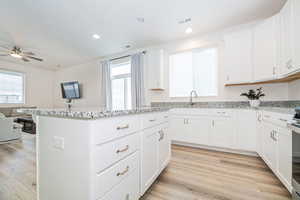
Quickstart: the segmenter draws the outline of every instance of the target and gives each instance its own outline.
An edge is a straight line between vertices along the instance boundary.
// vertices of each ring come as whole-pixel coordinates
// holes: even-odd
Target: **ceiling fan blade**
[[[25,56],[28,58],[38,61],[42,62],[43,60],[43,59],[30,56]]]
[[[22,60],[25,62],[29,62],[31,60],[26,59],[28,58],[22,57]]]
[[[0,54],[0,56],[8,56],[10,54]]]
[[[32,52],[23,52],[23,54],[30,55],[31,56],[36,55]]]

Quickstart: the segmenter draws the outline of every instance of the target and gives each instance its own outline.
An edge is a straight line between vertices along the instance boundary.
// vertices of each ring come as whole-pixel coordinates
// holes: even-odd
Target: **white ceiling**
[[[193,35],[206,33],[270,16],[279,10],[286,0],[28,0],[27,0],[2,0],[0,8],[0,39],[1,43],[15,44],[35,52],[46,60],[42,63],[32,62],[30,64],[43,67],[68,66],[84,62],[93,58],[123,51],[126,44],[130,44],[134,48],[180,39],[187,37],[184,31],[187,26],[191,26],[193,30]],[[178,21],[186,18],[193,19],[190,24],[179,25]],[[100,40],[94,40],[91,36],[96,33],[102,36]],[[139,23],[135,18],[144,17],[145,23]],[[3,58],[12,60],[14,58]]]

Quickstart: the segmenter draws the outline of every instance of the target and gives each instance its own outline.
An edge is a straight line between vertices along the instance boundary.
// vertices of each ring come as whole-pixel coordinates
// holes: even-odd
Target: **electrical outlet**
[[[64,150],[64,138],[62,137],[54,136],[53,139],[53,147],[60,150]]]

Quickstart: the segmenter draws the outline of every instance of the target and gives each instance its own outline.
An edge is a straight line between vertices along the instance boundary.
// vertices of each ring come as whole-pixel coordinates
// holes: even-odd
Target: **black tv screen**
[[[80,97],[80,91],[79,84],[76,80],[75,82],[69,82],[61,83],[62,95],[63,98],[66,99],[79,99]]]

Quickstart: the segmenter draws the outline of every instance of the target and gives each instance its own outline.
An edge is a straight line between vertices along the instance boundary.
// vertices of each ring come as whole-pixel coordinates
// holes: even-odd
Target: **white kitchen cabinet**
[[[295,70],[295,61],[294,59],[295,57],[294,52],[295,54],[294,43],[294,34],[293,29],[295,28],[293,24],[294,17],[293,16],[293,12],[294,0],[288,0],[280,12],[280,43],[281,41],[280,50],[280,71],[282,75],[287,74]]]
[[[256,139],[257,146],[256,144],[257,150],[258,155],[262,157],[263,153],[263,129],[262,114],[263,116],[262,111],[258,111],[257,114],[256,118],[257,122],[256,138],[257,140]]]
[[[240,83],[251,82],[253,79],[253,64],[252,60],[253,44],[253,33],[252,29],[248,29],[240,31],[229,34],[224,37],[225,41],[225,57],[226,79],[226,84],[235,83]]]
[[[257,129],[257,115],[255,111],[249,110],[239,110],[237,114],[237,148],[243,150],[256,152],[257,150],[256,141],[258,140],[256,139],[257,133],[256,135]]]
[[[211,126],[212,122],[211,118],[207,117],[197,116],[188,116],[184,117],[182,116],[173,117],[171,121],[171,128],[173,136],[172,139],[175,141],[190,143],[194,144],[209,145],[209,137],[211,130]]]
[[[170,121],[170,136],[171,140],[176,141],[186,142],[188,141],[187,136],[187,126],[186,121],[188,117],[182,116],[172,116],[171,120]]]
[[[278,44],[277,44],[279,36],[278,34],[279,28],[279,16],[274,16],[263,21],[254,28],[254,38],[253,57],[254,81],[260,81],[269,80],[275,78],[278,68],[278,59],[277,61],[278,55]]]
[[[277,147],[276,149],[277,144],[276,139],[274,135],[274,129],[277,128],[273,125],[269,123],[263,122],[263,157],[268,166],[275,172],[277,168]]]
[[[290,130],[282,128],[280,128],[276,130],[277,145],[278,167],[277,165],[277,168],[279,177],[284,184],[287,188],[291,188],[292,180],[292,134]]]
[[[219,147],[230,148],[234,148],[235,146],[235,142],[236,132],[234,126],[233,119],[231,118],[223,117],[225,118],[219,117],[221,118],[216,118],[212,120],[212,127],[210,137],[210,143],[214,146]]]
[[[147,70],[149,83],[149,89],[152,90],[164,90],[164,77],[163,79],[164,71],[164,51],[161,49],[155,49],[147,51],[147,66],[146,64]]]
[[[294,48],[294,62],[295,70],[299,70],[300,68],[300,31],[300,1],[298,0],[293,0],[293,9],[292,14],[293,12],[292,22],[293,34],[294,44],[293,42]]]
[[[168,123],[165,123],[161,128],[158,133],[159,133],[159,169],[160,171],[164,169],[170,159],[171,154],[171,150],[170,141],[169,132]]]
[[[142,138],[142,145],[141,160],[142,164],[141,169],[141,180],[142,192],[144,192],[149,188],[156,178],[158,171],[158,164],[159,146],[158,148],[159,142],[159,136],[158,131],[160,130],[156,127],[154,127],[143,131],[144,132]]]

